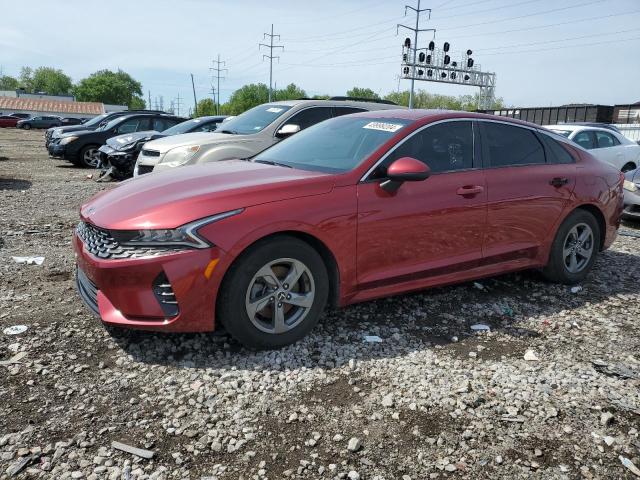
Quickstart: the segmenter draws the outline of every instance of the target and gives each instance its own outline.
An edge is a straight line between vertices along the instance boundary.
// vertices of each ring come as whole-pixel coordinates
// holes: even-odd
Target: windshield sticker
[[[380,122],[371,122],[363,126],[363,128],[383,131],[390,132],[395,132],[402,128],[405,125]]]
[[[283,108],[280,108],[273,107],[269,108],[265,111],[272,113],[279,113],[283,111]]]

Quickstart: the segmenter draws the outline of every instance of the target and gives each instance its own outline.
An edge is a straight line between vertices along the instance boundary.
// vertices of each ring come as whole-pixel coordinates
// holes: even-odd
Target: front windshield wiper
[[[269,164],[267,165],[279,166],[289,168],[294,168],[290,165],[284,164],[285,163],[280,163],[270,160],[250,160],[256,163]]]
[[[238,132],[233,130],[228,130],[224,129],[226,130],[221,130],[219,133],[227,134],[231,134],[235,135],[239,133]]]

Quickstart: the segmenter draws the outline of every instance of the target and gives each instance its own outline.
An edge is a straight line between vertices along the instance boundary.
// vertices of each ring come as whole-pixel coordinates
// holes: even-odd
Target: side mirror
[[[282,138],[292,135],[299,132],[301,129],[299,125],[293,124],[286,124],[278,130],[276,134],[277,137]]]
[[[390,193],[394,192],[406,181],[422,181],[428,178],[431,173],[430,168],[424,163],[412,157],[401,157],[393,162],[387,169],[387,179],[383,181],[380,185],[382,189]]]

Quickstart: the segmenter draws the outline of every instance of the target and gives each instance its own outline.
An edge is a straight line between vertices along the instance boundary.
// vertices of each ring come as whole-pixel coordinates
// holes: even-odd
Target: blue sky
[[[274,67],[274,79],[279,87],[294,82],[311,94],[343,94],[353,86],[369,87],[382,94],[398,89],[401,45],[407,33],[396,34],[396,23],[414,23],[411,11],[404,17],[404,0],[255,1],[179,0],[31,0],[27,2],[3,2],[0,20],[0,64],[5,74],[17,75],[22,65],[59,67],[77,80],[97,70],[122,68],[142,82],[146,97],[150,89],[152,98],[162,95],[166,106],[180,94],[184,112],[194,103],[189,73],[194,73],[198,100],[210,94],[210,63],[219,54],[229,70],[221,84],[222,100],[244,83],[268,82],[268,65],[257,46],[273,22],[284,49]],[[436,43],[450,42],[454,51],[473,50],[476,63],[497,74],[497,94],[510,106],[542,106],[576,102],[610,104],[640,101],[640,0],[422,0],[422,8],[432,7],[431,21],[424,18],[421,27],[436,29]],[[475,88],[417,82],[418,88],[441,94],[473,94]],[[418,43],[426,44],[433,36],[425,32]],[[402,81],[399,88],[408,88],[409,81]]]

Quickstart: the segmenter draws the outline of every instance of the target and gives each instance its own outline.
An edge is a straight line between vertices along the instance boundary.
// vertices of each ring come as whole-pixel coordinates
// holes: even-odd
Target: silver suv
[[[255,107],[221,124],[215,133],[191,133],[173,136],[151,141],[145,144],[137,160],[133,176],[182,166],[206,163],[235,158],[250,158],[283,139],[319,122],[337,116],[368,111],[401,108],[391,102],[335,97],[329,100],[297,100],[274,102]]]

